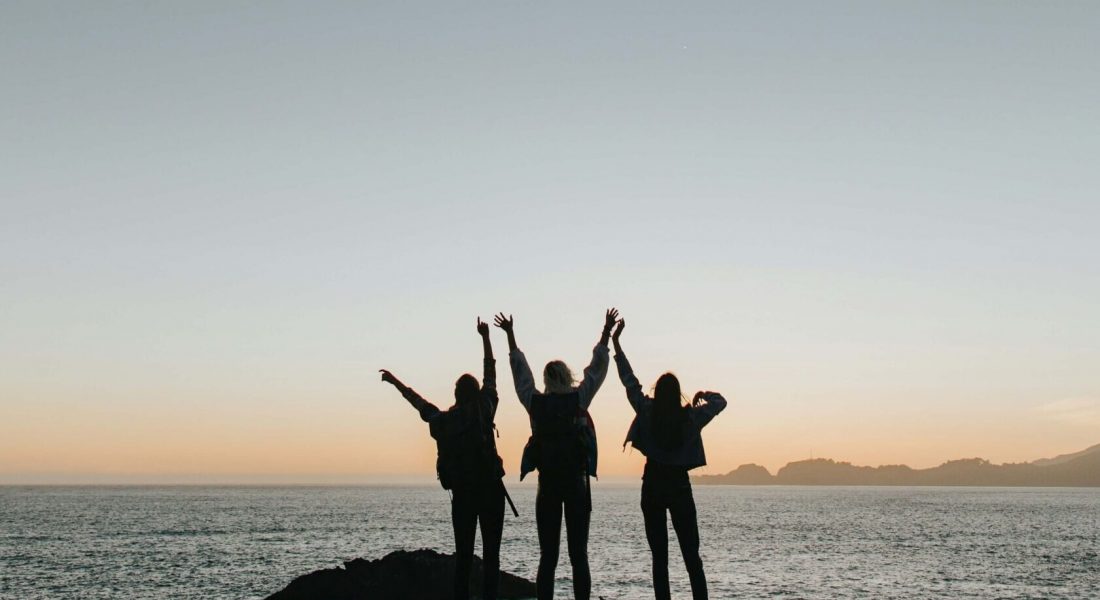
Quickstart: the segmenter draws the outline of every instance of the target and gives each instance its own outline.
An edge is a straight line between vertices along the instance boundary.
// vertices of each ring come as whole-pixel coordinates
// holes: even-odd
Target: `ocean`
[[[1100,489],[1038,488],[761,487],[695,486],[704,561],[712,598],[818,598],[822,599],[947,598],[1100,598]],[[0,596],[3,600],[50,598],[261,598],[282,588],[294,577],[357,557],[376,558],[396,549],[432,548],[452,552],[448,494],[437,487],[360,486],[356,487],[70,487],[0,486]],[[590,550],[594,599],[652,599],[648,553],[639,506],[640,486],[594,483]],[[531,486],[512,486],[520,517],[506,516],[501,565],[509,571],[534,580],[538,557]],[[674,597],[690,597],[686,576],[673,540],[670,564]],[[559,598],[572,597],[564,538],[557,590]]]

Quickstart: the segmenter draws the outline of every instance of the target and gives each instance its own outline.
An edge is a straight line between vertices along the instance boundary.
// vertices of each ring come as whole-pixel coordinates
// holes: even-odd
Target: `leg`
[[[470,490],[454,490],[452,500],[452,520],[455,542],[455,565],[454,596],[455,600],[468,600],[469,596],[471,563],[473,554],[477,522],[477,511],[476,500]]]
[[[677,535],[681,551],[689,576],[694,600],[707,600],[708,596],[707,585],[702,561],[699,553],[700,541],[697,520],[697,513],[690,484],[676,490],[670,508],[672,523]]]
[[[656,600],[670,600],[671,596],[668,572],[668,537],[666,517],[666,507],[656,486],[643,482],[641,504],[647,540],[651,551],[652,559],[652,574]]]
[[[540,557],[536,583],[538,600],[553,600],[555,571],[558,560],[562,514],[562,504],[559,494],[548,485],[544,485],[540,480],[536,498],[536,519],[540,551]]]
[[[587,546],[590,522],[590,508],[586,481],[582,479],[571,487],[570,492],[565,501],[565,512],[568,550],[572,568],[574,594],[575,600],[588,600],[591,592],[591,579],[587,551]]]
[[[496,600],[499,580],[500,561],[499,557],[505,508],[505,503],[502,483],[498,483],[495,488],[487,489],[482,497],[482,506],[479,513],[483,551],[483,600]]]

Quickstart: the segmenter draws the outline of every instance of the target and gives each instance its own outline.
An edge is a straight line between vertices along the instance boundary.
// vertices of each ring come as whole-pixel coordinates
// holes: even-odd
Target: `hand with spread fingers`
[[[494,316],[494,322],[495,326],[502,329],[507,335],[510,353],[516,351],[518,348],[515,338],[514,331],[514,319],[511,314],[506,317],[502,311],[498,314]]]
[[[619,313],[616,308],[611,308],[606,311],[605,317],[605,322],[604,329],[609,332],[619,319]]]
[[[506,332],[510,332],[513,330],[514,318],[510,315],[506,318],[502,312],[494,316],[494,324]]]
[[[619,312],[614,308],[609,308],[605,314],[605,321],[601,336],[599,343],[602,346],[606,346],[609,340],[612,328],[616,323],[619,317]]]

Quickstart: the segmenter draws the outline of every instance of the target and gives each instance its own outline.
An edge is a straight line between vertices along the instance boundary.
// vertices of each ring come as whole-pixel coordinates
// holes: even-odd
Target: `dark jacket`
[[[668,466],[682,467],[688,470],[706,465],[706,459],[701,434],[702,428],[727,406],[727,402],[719,393],[709,393],[693,406],[689,408],[689,418],[685,425],[683,445],[670,450],[659,447],[652,439],[651,430],[653,399],[645,395],[624,354],[620,353],[615,356],[619,377],[626,390],[628,399],[636,415],[628,431],[624,444],[630,443],[651,461]]]
[[[484,373],[481,389],[475,405],[453,406],[446,410],[441,410],[409,387],[403,394],[406,400],[418,410],[422,419],[429,424],[431,436],[438,441],[445,441],[452,438],[457,434],[477,433],[484,436],[485,448],[492,464],[492,472],[469,474],[471,479],[494,478],[503,477],[504,471],[496,447],[494,432],[494,421],[499,399],[495,379],[495,360],[487,358],[484,362]]]

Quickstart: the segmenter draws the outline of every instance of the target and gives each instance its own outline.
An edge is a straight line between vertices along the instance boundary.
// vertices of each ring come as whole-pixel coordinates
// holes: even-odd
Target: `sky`
[[[426,426],[376,371],[386,367],[441,407],[452,403],[454,379],[481,366],[475,319],[507,311],[536,373],[552,358],[582,369],[599,335],[604,309],[616,305],[628,321],[622,344],[647,389],[665,370],[677,373],[686,391],[720,390],[731,404],[704,432],[711,474],[753,462],[772,469],[808,457],[925,467],[968,456],[1013,463],[1079,450],[1100,441],[1100,109],[1100,5],[1086,2],[752,3],[16,2],[0,8],[0,483],[205,482],[365,482],[432,475],[435,451]],[[632,412],[613,370],[593,403],[605,477],[637,478],[645,458],[621,446]],[[500,375],[499,445],[512,481],[530,428],[508,374],[506,337],[492,331]]]

